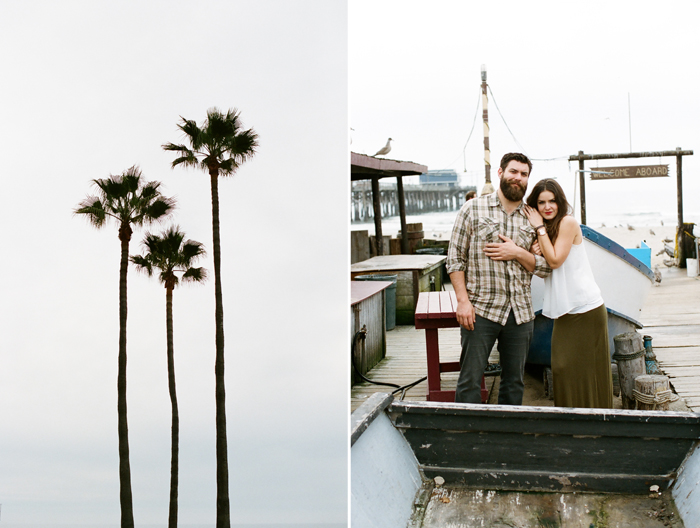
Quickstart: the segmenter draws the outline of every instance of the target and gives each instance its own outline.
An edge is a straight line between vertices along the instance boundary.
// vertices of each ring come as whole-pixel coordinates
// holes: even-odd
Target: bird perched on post
[[[392,141],[392,138],[388,138],[386,145],[377,152],[374,156],[382,155],[386,155],[390,152],[391,148],[390,142]]]

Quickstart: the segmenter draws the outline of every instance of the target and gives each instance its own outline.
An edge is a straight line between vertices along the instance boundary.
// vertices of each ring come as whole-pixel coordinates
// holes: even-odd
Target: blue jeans
[[[475,317],[474,331],[461,327],[461,340],[462,350],[460,360],[460,370],[454,402],[471,403],[481,403],[480,387],[482,378],[487,365],[489,356],[497,339],[502,372],[499,388],[498,403],[506,405],[521,405],[524,391],[523,375],[527,356],[534,329],[534,320],[520,325],[516,324],[512,309],[504,326],[477,315]]]

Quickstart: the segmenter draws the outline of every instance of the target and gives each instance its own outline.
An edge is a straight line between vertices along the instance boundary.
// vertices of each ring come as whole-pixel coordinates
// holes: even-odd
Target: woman
[[[570,213],[571,209],[561,187],[554,179],[544,179],[536,184],[528,198],[525,213],[537,233],[538,247],[553,271],[545,280],[545,293],[542,314],[554,320],[551,348],[551,359],[553,378],[554,405],[565,407],[613,408],[613,395],[607,324],[607,313],[600,290],[595,282],[587,257],[579,224]]]

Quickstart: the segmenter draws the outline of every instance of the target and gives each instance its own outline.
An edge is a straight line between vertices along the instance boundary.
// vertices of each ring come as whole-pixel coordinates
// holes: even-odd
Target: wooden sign
[[[632,178],[657,177],[665,177],[669,176],[668,169],[668,164],[664,165],[629,166],[607,167],[598,167],[592,168],[591,179],[596,180]],[[601,174],[601,172],[608,172],[612,174]]]

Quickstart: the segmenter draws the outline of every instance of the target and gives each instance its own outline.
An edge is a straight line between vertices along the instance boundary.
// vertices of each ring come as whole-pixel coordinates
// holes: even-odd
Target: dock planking
[[[661,370],[670,378],[671,385],[692,411],[700,413],[700,279],[688,277],[685,269],[670,268],[662,270],[663,278],[661,285],[652,287],[641,313],[641,321],[645,327],[638,332],[652,337],[652,345]],[[398,326],[387,334],[387,357],[368,374],[370,379],[404,385],[427,375],[424,331],[416,329],[412,326]],[[460,353],[459,328],[439,329],[441,361],[458,361]],[[391,388],[362,383],[353,386],[351,396],[351,407],[353,411],[372,394],[379,391],[391,392]],[[408,391],[403,399],[413,401],[426,401],[427,384],[425,380]],[[442,373],[442,385],[447,389],[455,389],[457,373]],[[495,377],[486,377],[487,387],[490,391]],[[497,361],[492,353],[491,361]]]
[[[663,277],[661,284],[652,288],[642,310],[641,321],[644,326],[639,332],[652,337],[652,346],[662,372],[669,377],[673,389],[686,403],[689,408],[695,412],[700,412],[700,279],[688,277],[685,269],[670,268],[662,270]]]

